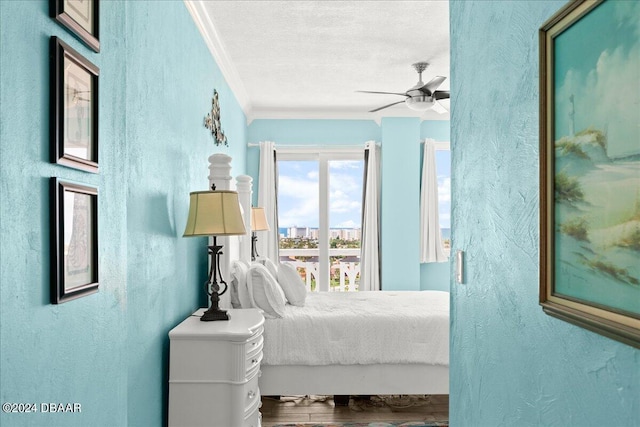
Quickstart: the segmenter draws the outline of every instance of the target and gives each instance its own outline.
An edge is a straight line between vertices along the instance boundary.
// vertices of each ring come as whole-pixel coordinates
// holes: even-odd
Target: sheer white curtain
[[[423,148],[424,152],[422,170],[421,199],[420,202],[420,232],[421,248],[420,263],[446,262],[447,260],[442,243],[441,233],[439,221],[438,187],[435,154],[435,141],[432,139],[427,139],[424,144]]]
[[[267,221],[271,231],[261,233],[257,243],[258,254],[262,257],[268,258],[276,263],[279,261],[278,248],[279,244],[278,240],[277,189],[277,181],[275,151],[275,146],[274,142],[267,141],[265,142],[260,142],[260,156],[258,190],[258,206],[264,208]]]
[[[379,160],[380,156],[380,149],[374,142],[370,141],[365,144],[365,171],[361,249],[360,269],[361,267],[359,290],[364,291],[375,291],[381,289],[380,282],[380,253],[379,249],[380,233],[380,164]]]

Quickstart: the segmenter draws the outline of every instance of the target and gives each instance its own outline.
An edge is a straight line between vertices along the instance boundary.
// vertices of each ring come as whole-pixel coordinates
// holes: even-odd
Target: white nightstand
[[[202,322],[199,317],[205,310],[200,309],[169,332],[170,341],[169,404],[168,422],[170,427],[204,426],[221,427],[261,427],[261,398],[258,386],[262,356],[264,317],[259,309],[228,309],[230,320],[224,321]]]

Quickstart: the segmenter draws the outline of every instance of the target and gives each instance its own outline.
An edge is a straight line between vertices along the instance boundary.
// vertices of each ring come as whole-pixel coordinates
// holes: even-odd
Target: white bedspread
[[[440,291],[383,291],[379,292],[309,293],[304,307],[298,307],[287,304],[285,318],[266,319],[264,334],[264,358],[262,363],[266,365],[333,365],[396,363],[402,364],[419,363],[449,366],[449,293]]]

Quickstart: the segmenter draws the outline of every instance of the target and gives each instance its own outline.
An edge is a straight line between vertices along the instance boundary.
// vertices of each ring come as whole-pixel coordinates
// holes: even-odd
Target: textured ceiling
[[[448,77],[439,89],[449,90],[449,25],[447,1],[207,1],[185,0],[204,37],[224,73],[249,118],[314,117],[377,118],[367,110],[401,100],[400,96],[355,93],[356,90],[403,92],[418,82],[418,76],[411,66],[413,62],[426,61],[431,65],[423,74],[424,83],[437,75]],[[448,119],[450,115],[431,112],[417,113],[400,104],[376,114],[386,116],[417,115],[427,119]],[[441,103],[448,109],[450,101],[446,100]]]

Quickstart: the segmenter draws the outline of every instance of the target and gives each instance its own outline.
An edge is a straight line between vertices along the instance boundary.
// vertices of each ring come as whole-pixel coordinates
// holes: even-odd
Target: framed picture
[[[51,93],[50,97],[51,154],[52,162],[94,173],[98,173],[98,83],[99,69],[57,37],[51,36]]]
[[[66,28],[81,40],[89,47],[96,52],[100,52],[99,31],[99,0],[50,0],[50,16]]]
[[[97,292],[98,288],[98,193],[96,188],[63,181],[53,177],[50,182],[51,190],[51,303],[57,304]]]
[[[635,2],[597,1],[582,0],[569,3],[540,28],[540,235],[540,303],[546,313],[640,349],[640,130],[638,120],[640,62],[636,28],[640,18],[640,9]]]

